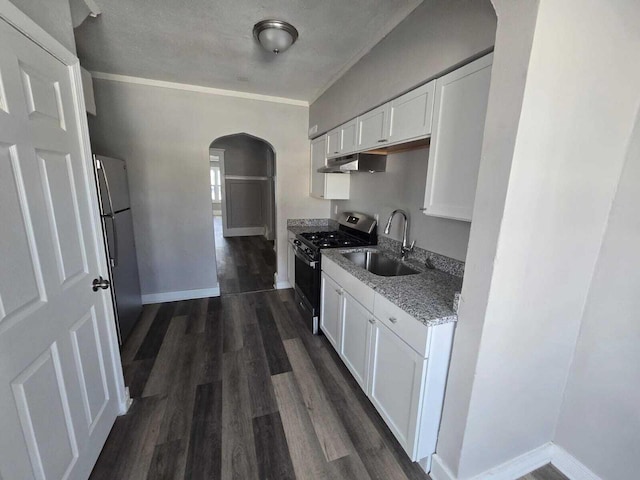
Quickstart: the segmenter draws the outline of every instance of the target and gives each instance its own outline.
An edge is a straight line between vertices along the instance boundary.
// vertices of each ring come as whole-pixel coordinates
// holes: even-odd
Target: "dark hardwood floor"
[[[222,218],[217,215],[214,220],[217,271],[221,294],[225,294],[258,291],[272,289],[274,285],[274,274],[276,270],[276,258],[274,248],[274,243],[261,236],[233,237],[223,237]]]
[[[92,480],[197,479],[282,480],[291,479],[424,480],[429,478],[418,466],[410,461],[324,336],[313,336],[295,306],[292,290],[273,290],[205,299],[148,305],[122,351],[125,379],[134,400],[129,412],[117,419],[91,476]],[[560,480],[552,469],[545,467],[525,480]]]

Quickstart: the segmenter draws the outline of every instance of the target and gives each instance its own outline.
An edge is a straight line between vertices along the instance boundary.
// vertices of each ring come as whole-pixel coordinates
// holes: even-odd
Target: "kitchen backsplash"
[[[412,252],[407,257],[425,264],[427,257],[436,269],[440,270],[458,277],[463,277],[464,273],[464,262],[429,251],[416,246]],[[402,242],[379,234],[378,239],[378,245],[382,248],[390,250],[394,252],[400,253]]]

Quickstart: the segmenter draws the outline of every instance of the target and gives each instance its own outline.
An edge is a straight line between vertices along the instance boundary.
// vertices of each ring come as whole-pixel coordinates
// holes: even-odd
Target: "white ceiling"
[[[89,18],[76,29],[77,50],[83,66],[92,71],[109,73],[312,101],[410,13],[423,0],[149,0],[105,0],[97,2],[104,13],[97,18]],[[277,56],[263,50],[252,37],[252,26],[267,17],[288,21],[299,30],[299,39],[289,50]]]

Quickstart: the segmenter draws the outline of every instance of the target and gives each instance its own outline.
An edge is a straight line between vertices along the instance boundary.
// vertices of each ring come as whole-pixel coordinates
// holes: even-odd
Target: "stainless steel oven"
[[[295,255],[295,291],[296,301],[308,318],[312,327],[313,335],[318,333],[320,278],[320,268],[319,255],[303,245],[297,238],[292,245]]]

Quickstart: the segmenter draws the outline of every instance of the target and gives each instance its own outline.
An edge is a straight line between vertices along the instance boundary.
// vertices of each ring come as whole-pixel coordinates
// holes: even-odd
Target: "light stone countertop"
[[[457,314],[454,310],[454,301],[462,286],[462,278],[454,276],[437,269],[428,269],[425,265],[414,260],[408,260],[404,263],[422,273],[412,275],[389,277],[378,276],[356,265],[340,254],[343,253],[369,251],[379,251],[385,255],[400,260],[399,256],[391,251],[377,247],[367,247],[363,248],[322,249],[322,256],[330,259],[342,268],[407,313],[427,326],[433,326],[458,320]]]

